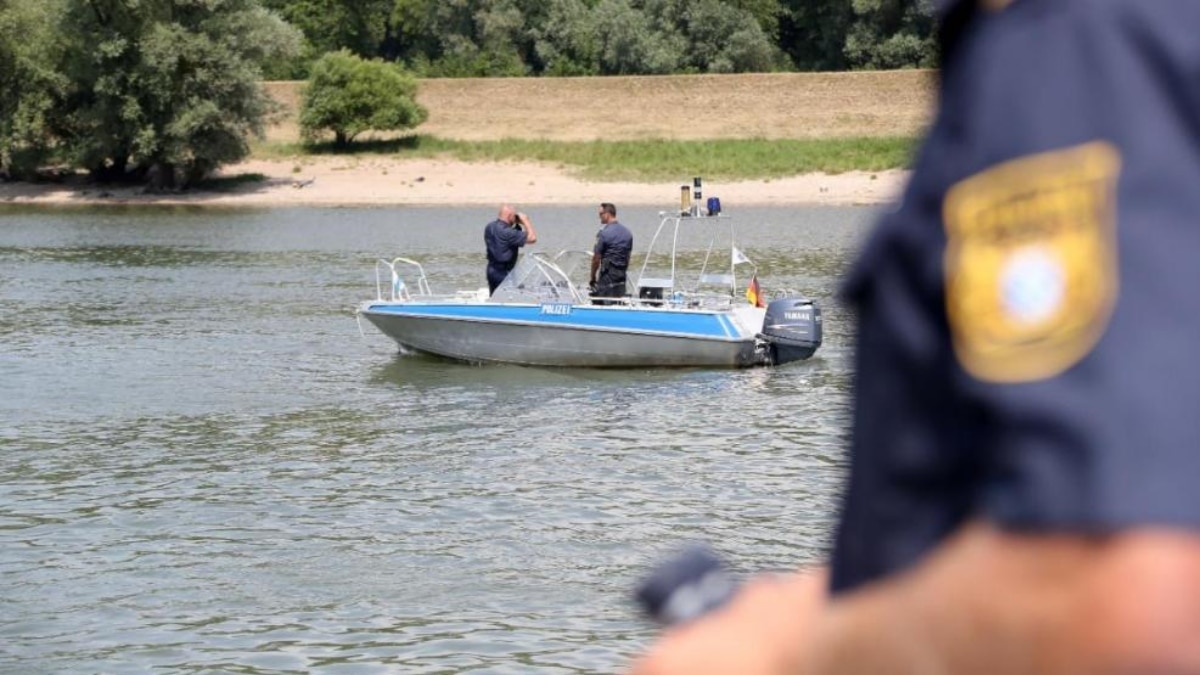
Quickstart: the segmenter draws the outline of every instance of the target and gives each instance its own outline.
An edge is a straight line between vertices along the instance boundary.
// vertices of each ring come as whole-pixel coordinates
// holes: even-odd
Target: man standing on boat
[[[488,224],[485,228],[484,238],[487,252],[487,269],[486,273],[490,296],[496,289],[516,265],[519,249],[527,244],[534,244],[537,240],[536,230],[527,214],[517,212],[510,204],[504,204],[500,208],[497,219]]]
[[[590,282],[593,297],[604,298],[619,298],[627,295],[626,282],[626,272],[629,264],[633,241],[632,233],[616,219],[616,207],[611,203],[601,203],[599,210],[599,218],[602,226],[597,235],[591,267]]]

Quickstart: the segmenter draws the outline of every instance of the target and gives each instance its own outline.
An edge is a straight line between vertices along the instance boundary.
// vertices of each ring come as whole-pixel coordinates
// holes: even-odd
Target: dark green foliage
[[[683,37],[669,26],[656,25],[655,19],[652,15],[633,6],[629,0],[602,0],[593,11],[599,35],[600,57],[600,73],[609,75],[640,74],[667,74],[679,71],[683,65],[685,44]]]
[[[305,54],[298,60],[272,63],[267,74],[277,77],[305,76],[312,61],[326,52],[344,48],[360,56],[403,62],[423,77],[632,74],[924,67],[936,66],[933,11],[931,0],[261,0],[307,35]]]
[[[936,65],[932,0],[263,0],[267,5],[305,32],[309,50],[301,62],[275,64],[271,73],[303,72],[318,55],[343,47],[360,56],[405,63],[423,77],[645,74],[916,67]]]
[[[343,50],[326,55],[314,64],[312,76],[305,90],[300,116],[301,131],[307,140],[316,141],[324,131],[333,132],[336,147],[344,147],[360,134],[370,130],[384,131],[410,129],[425,121],[428,112],[415,101],[417,81],[397,66],[377,60],[364,60]]]
[[[533,50],[528,23],[532,19],[544,20],[545,11],[541,4],[518,0],[396,0],[392,20],[397,38],[396,56],[410,64],[421,76],[430,77],[521,76],[532,73],[528,63],[532,58]]]
[[[151,175],[160,186],[187,184],[247,155],[248,139],[260,133],[273,104],[258,85],[262,78],[301,78],[327,52],[404,64],[421,76],[605,75],[936,67],[935,21],[932,0],[0,0],[0,174],[29,176],[48,164],[84,169],[104,179],[141,180]],[[388,82],[382,92],[357,91],[354,102],[315,87],[305,128],[311,137],[327,129],[343,144],[364,130],[409,129],[424,120],[410,80],[375,63],[346,81]],[[334,73],[314,71],[314,87]]]
[[[771,71],[781,61],[782,55],[764,31],[758,20],[746,10],[737,9],[734,4],[713,0],[693,0],[677,4],[672,14],[663,18],[674,24],[685,37],[688,66],[698,71],[716,73],[759,72]]]
[[[584,0],[549,0],[545,18],[542,24],[531,31],[534,45],[535,56],[545,74],[557,76],[579,76],[596,75],[600,73],[600,56],[602,49],[599,26],[589,13],[590,5]]]
[[[0,175],[31,179],[40,168],[50,161],[52,139],[51,119],[56,106],[67,86],[66,78],[55,69],[57,50],[51,25],[58,8],[54,1],[38,3],[0,0]]]
[[[298,58],[269,64],[266,75],[270,79],[306,79],[312,62],[325,53],[345,48],[357,55],[369,58],[388,53],[393,47],[396,37],[392,29],[391,14],[396,0],[260,0],[263,5],[303,32],[305,39],[303,51]]]
[[[908,67],[934,67],[936,63],[936,48],[933,37],[934,28],[932,0],[853,0],[852,4],[856,19],[846,36],[844,52],[850,67],[862,69],[892,69]]]
[[[844,51],[847,34],[854,20],[854,15],[850,0],[789,0],[789,7],[780,18],[780,46],[788,55],[797,70],[811,71],[846,70],[849,66]]]
[[[318,54],[345,48],[353,53],[366,57],[374,56],[389,34],[389,17],[395,0],[262,0],[262,4],[302,31]]]
[[[11,0],[13,17],[40,13],[42,41],[18,40],[16,115],[3,135],[9,161],[18,166],[26,155],[41,163],[51,156],[71,168],[81,168],[104,180],[142,180],[149,177],[160,187],[192,184],[223,164],[237,161],[248,154],[248,138],[260,133],[273,104],[261,88],[261,62],[294,53],[300,39],[295,30],[250,0]]]

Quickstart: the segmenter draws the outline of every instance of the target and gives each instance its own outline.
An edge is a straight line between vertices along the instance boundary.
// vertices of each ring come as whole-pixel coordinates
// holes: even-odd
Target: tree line
[[[264,4],[304,33],[304,52],[292,61],[273,63],[268,75],[277,79],[305,79],[310,65],[323,53],[345,49],[358,56],[401,63],[421,77],[566,76],[881,69],[935,66],[936,56],[933,0],[263,0]]]
[[[262,79],[307,79],[299,123],[307,140],[330,134],[342,146],[367,129],[409,129],[423,122],[428,113],[415,102],[415,76],[543,76],[747,72],[933,66],[936,59],[932,0],[0,0],[0,177],[29,178],[48,165],[83,171],[100,180],[144,181],[163,188],[191,185],[221,166],[244,158],[277,105],[262,89]]]
[[[236,162],[249,154],[249,139],[261,134],[274,104],[261,85],[263,66],[300,55],[303,38],[299,31],[255,0],[0,0],[0,173],[25,178],[48,165],[84,170],[99,180],[149,181],[163,187],[196,182],[223,164]]]

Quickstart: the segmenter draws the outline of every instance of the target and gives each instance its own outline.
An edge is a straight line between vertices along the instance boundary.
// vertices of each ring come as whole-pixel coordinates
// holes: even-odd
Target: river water
[[[632,605],[630,590],[652,565],[685,540],[709,540],[740,573],[818,561],[827,549],[845,465],[851,333],[835,287],[878,213],[864,208],[747,209],[739,213],[738,247],[757,264],[764,289],[792,287],[818,299],[825,313],[825,344],[812,360],[773,369],[592,371],[468,365],[404,354],[364,322],[361,336],[353,307],[374,296],[374,261],[407,255],[424,263],[435,291],[483,286],[482,226],[495,215],[491,208],[269,209],[113,208],[0,209],[0,672],[473,673],[617,673],[655,634]],[[589,248],[598,225],[594,206],[531,208],[542,250]],[[644,246],[658,221],[652,209],[629,208],[619,214]]]

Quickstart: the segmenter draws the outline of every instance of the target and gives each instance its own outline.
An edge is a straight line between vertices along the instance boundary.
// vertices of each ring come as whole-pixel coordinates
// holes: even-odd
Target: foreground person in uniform
[[[510,204],[505,204],[500,207],[497,218],[485,227],[484,237],[487,257],[486,274],[490,296],[516,265],[519,249],[527,244],[534,244],[537,240],[537,235],[530,218],[525,213],[518,213]]]
[[[1200,1],[1179,0],[963,0],[941,7],[943,55],[938,115],[916,163],[902,206],[882,221],[846,282],[844,295],[857,308],[858,332],[851,470],[829,569],[753,580],[723,610],[669,631],[632,670],[638,675],[768,674],[1200,674],[1200,412],[1200,377],[1193,359],[1200,338],[1200,40]]]

